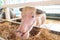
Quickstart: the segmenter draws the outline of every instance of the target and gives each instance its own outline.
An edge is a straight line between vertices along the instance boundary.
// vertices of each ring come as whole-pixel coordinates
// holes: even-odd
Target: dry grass
[[[29,39],[26,40],[60,40],[60,36],[55,34],[49,33],[51,32],[47,29],[45,29],[39,28],[41,29],[37,28],[33,28],[33,30],[29,33],[31,34],[29,38]],[[8,22],[3,22],[5,23],[0,23],[0,36],[4,38],[6,40],[19,40],[21,39],[15,36],[15,31],[18,27],[20,25],[14,24],[10,25],[12,24]],[[40,32],[40,34],[38,36],[37,34]]]

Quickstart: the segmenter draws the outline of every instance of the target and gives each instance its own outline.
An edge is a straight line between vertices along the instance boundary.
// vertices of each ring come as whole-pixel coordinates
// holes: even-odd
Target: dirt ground
[[[37,28],[32,28],[34,29],[30,32],[30,36],[29,39],[25,39],[28,40],[60,40],[60,33],[58,36],[58,33],[54,34],[55,33],[51,33],[51,31],[47,29],[39,28],[41,29]],[[0,37],[4,38],[6,40],[21,40],[21,39],[15,36],[16,29],[20,26],[18,25],[13,23],[7,22],[2,22],[4,23],[0,23]],[[48,20],[50,19],[46,20],[46,24],[51,23],[60,23],[60,21],[54,20]],[[38,33],[40,32],[40,34],[39,35],[35,35]],[[33,32],[33,33],[32,34],[32,32]]]

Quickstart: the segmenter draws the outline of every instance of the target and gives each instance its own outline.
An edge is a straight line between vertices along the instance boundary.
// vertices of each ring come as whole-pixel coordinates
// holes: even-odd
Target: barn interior
[[[27,6],[31,6],[37,8],[35,9],[39,9],[45,11],[46,17],[45,27],[37,28],[33,28],[30,32],[31,35],[30,36],[28,39],[23,39],[26,40],[60,40],[60,0],[0,0],[0,40],[23,40],[21,39],[17,37],[16,38],[15,31],[19,26],[21,23],[21,11],[19,11],[19,9],[24,7]],[[40,33],[37,37],[37,35],[40,31]]]

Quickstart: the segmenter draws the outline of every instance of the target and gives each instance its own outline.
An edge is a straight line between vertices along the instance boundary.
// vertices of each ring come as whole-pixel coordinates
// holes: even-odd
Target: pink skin
[[[21,38],[26,39],[29,37],[29,33],[33,27],[32,25],[33,25],[35,21],[35,15],[30,13],[28,14],[22,15],[22,21],[20,26],[17,30],[21,31],[19,32],[17,32],[16,35],[17,36]],[[34,17],[32,17],[33,15]],[[20,34],[20,32],[21,32],[21,33]],[[24,33],[24,34],[23,35],[23,33]]]

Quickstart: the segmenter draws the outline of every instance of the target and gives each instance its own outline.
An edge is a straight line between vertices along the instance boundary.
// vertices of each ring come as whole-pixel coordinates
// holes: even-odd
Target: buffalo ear
[[[36,12],[37,14],[41,14],[46,13],[42,10],[38,9],[36,9],[37,11]]]
[[[19,8],[19,11],[22,11],[23,8]]]

